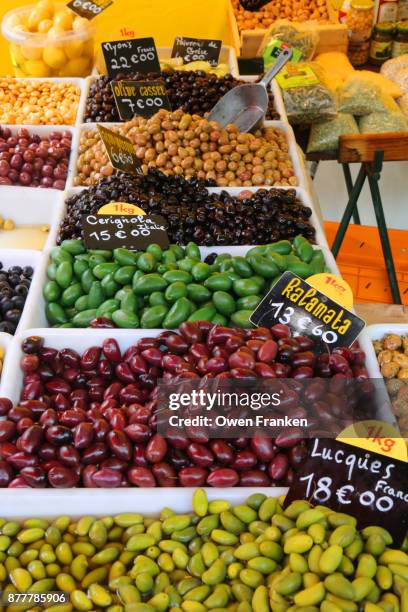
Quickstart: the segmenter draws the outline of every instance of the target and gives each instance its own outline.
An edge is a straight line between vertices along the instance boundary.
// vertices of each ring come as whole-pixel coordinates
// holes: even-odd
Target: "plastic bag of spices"
[[[388,94],[384,94],[378,86],[369,81],[365,78],[361,78],[357,72],[347,79],[343,85],[337,90],[338,102],[338,108],[339,112],[348,113],[357,116],[367,115],[373,112],[383,112],[393,104],[393,99]]]
[[[305,61],[312,59],[319,41],[319,37],[315,24],[299,24],[284,19],[274,22],[265,35],[256,56],[262,56],[264,59],[265,70],[272,64],[282,48],[289,46],[292,48],[292,62]]]
[[[337,151],[340,135],[354,134],[359,132],[358,126],[352,114],[338,113],[335,117],[313,124],[310,132],[307,150],[308,153],[316,152]]]
[[[395,111],[381,112],[374,112],[361,118],[359,121],[359,128],[361,133],[374,133],[397,132],[408,131],[408,122],[401,111],[397,108]]]
[[[276,79],[282,91],[283,100],[287,113],[290,122],[294,124],[309,124],[335,116],[337,110],[335,95],[329,88],[327,84],[325,74],[321,67],[314,63],[291,63],[285,66],[277,76]]]

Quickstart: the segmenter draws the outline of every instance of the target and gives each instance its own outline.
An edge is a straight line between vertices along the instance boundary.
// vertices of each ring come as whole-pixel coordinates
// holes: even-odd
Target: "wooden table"
[[[316,164],[326,160],[336,160],[342,164],[348,195],[348,202],[332,246],[332,251],[335,258],[338,254],[351,219],[353,217],[355,224],[361,224],[358,209],[358,202],[361,192],[366,180],[368,181],[374,210],[379,231],[384,259],[390,283],[393,299],[396,304],[401,304],[401,300],[389,238],[384,213],[379,184],[383,162],[394,161],[408,161],[408,132],[391,132],[380,134],[360,134],[341,136],[338,150],[332,152],[307,154],[306,159]],[[350,168],[351,163],[360,163],[360,168],[356,179],[353,184]]]

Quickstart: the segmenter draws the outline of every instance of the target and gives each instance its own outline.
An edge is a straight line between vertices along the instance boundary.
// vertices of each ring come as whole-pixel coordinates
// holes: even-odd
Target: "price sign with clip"
[[[104,11],[108,7],[113,4],[113,0],[71,0],[67,5],[68,9],[69,8],[78,15],[89,20],[93,19]]]
[[[297,480],[291,487],[285,499],[285,508],[296,499],[305,499],[315,505],[325,505],[337,512],[344,512],[355,516],[360,528],[372,525],[382,526],[390,532],[394,539],[393,548],[401,545],[408,530],[408,464],[404,462],[330,439],[314,439],[308,457],[297,473]]]
[[[136,155],[134,147],[129,139],[99,124],[98,123],[97,128],[102,140],[111,163],[113,167],[120,171],[132,174],[141,174],[142,172],[139,159]]]
[[[148,82],[120,80],[111,82],[111,86],[118,112],[122,120],[127,121],[138,115],[148,118],[154,115],[161,109],[171,110],[171,107],[165,86],[162,81],[150,81]]]
[[[311,336],[315,339],[317,346],[334,348],[338,346],[350,346],[358,336],[364,327],[366,322],[344,307],[292,272],[285,272],[259,304],[250,317],[251,322],[255,325],[271,327],[277,323],[288,325],[295,333]]]
[[[213,66],[217,66],[218,64],[222,44],[222,40],[201,39],[184,37],[178,36],[175,40],[172,51],[171,58],[178,57],[183,59],[184,64],[196,61],[207,61]]]
[[[154,72],[160,72],[160,65],[157,51],[153,37],[146,37],[146,38],[111,41],[102,43],[102,50],[104,57],[108,74],[112,79],[118,74],[127,74],[137,72],[147,73]]]

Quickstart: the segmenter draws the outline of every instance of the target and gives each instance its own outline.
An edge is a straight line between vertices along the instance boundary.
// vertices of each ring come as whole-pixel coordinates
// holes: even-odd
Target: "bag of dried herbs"
[[[311,59],[315,52],[319,39],[315,24],[298,24],[282,19],[273,23],[267,31],[257,52],[257,56],[262,56],[264,60],[265,69],[268,69],[273,63],[281,49],[288,46],[292,48],[292,62],[307,61]]]
[[[302,62],[296,63],[291,62],[285,66],[277,76],[277,81],[282,91],[283,98],[289,121],[294,124],[309,124],[332,117],[336,114],[336,101],[333,93],[326,84],[324,71],[317,65],[313,63]]]
[[[348,113],[357,116],[362,116],[367,115],[373,112],[383,112],[392,107],[395,103],[390,95],[386,94],[376,85],[356,73],[348,78],[342,86],[337,91],[339,112]]]
[[[408,122],[407,120],[399,109],[386,112],[374,112],[361,118],[359,121],[359,128],[361,133],[374,133],[397,132],[408,131]]]
[[[353,116],[349,114],[342,113],[338,113],[335,117],[316,123],[311,126],[307,150],[308,153],[319,152],[336,151],[339,143],[339,137],[342,135],[359,133],[358,126]]]

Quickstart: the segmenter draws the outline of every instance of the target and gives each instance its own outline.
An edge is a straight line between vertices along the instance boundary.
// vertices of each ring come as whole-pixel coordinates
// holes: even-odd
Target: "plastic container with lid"
[[[396,33],[394,37],[392,48],[392,57],[398,57],[405,54],[408,54],[408,21],[400,21],[397,25]]]
[[[371,41],[369,57],[370,57],[370,63],[374,65],[380,65],[391,57],[393,40],[393,36],[395,28],[393,23],[382,23],[375,26],[373,35]]]
[[[85,19],[78,16],[63,4],[49,0],[40,0],[37,4],[24,6],[8,12],[4,17],[2,23],[2,33],[9,42],[9,48],[15,76],[20,77],[83,77],[89,75],[92,71],[94,60],[94,42],[95,26]]]
[[[350,6],[347,16],[346,22],[349,32],[350,43],[357,43],[366,41],[371,37],[374,13],[374,2],[371,0],[352,0]]]

